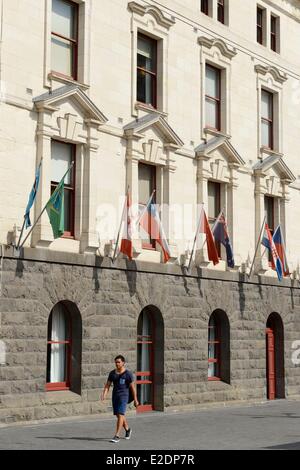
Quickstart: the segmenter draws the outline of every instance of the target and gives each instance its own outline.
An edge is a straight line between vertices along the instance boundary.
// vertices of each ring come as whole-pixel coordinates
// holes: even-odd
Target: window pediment
[[[286,74],[280,71],[280,70],[273,66],[264,66],[260,64],[256,64],[258,65],[255,65],[255,71],[259,74],[265,76],[269,74],[270,75],[271,75],[274,80],[282,85],[282,84],[286,82],[288,78]]]
[[[289,185],[296,180],[296,178],[288,167],[283,160],[282,155],[271,155],[265,159],[255,164],[253,168],[254,175],[265,179],[266,191],[270,194],[278,194],[280,185],[285,184]]]
[[[157,7],[152,5],[146,6],[140,4],[134,1],[128,3],[128,7],[130,11],[137,14],[142,17],[148,14],[149,14],[154,17],[155,20],[157,24],[167,29],[168,29],[175,24],[175,19],[166,15]]]
[[[207,48],[207,49],[211,49],[214,47],[218,49],[221,53],[224,56],[228,59],[231,59],[237,55],[237,49],[233,47],[228,45],[226,42],[219,38],[214,38],[210,39],[204,36],[202,36],[198,38],[198,44]]]
[[[206,143],[199,145],[195,150],[197,158],[203,158],[208,160],[213,159],[224,159],[224,161],[233,166],[241,166],[245,165],[245,162],[233,146],[230,141],[228,137],[217,137],[210,140]]]

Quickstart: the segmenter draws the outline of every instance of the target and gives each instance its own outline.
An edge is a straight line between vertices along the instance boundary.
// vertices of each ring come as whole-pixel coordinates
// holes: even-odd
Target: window
[[[273,129],[273,94],[263,89],[261,92],[261,145],[269,149],[273,149],[274,138]]]
[[[218,21],[222,23],[223,24],[225,24],[225,0],[218,0],[217,5],[217,11]]]
[[[71,351],[71,319],[67,310],[61,302],[55,306],[50,315],[48,323],[47,359],[47,381],[46,390],[62,390],[70,388]]]
[[[275,227],[274,218],[274,199],[273,197],[265,196],[264,201],[265,208],[266,222],[268,224],[271,234],[273,235]],[[270,250],[268,250],[269,258],[269,263],[272,263],[272,256]]]
[[[214,129],[220,131],[221,123],[220,124],[221,118],[221,70],[206,64],[206,76],[205,97],[206,119],[206,127]]]
[[[157,104],[157,41],[138,33],[137,68],[137,100],[141,102],[156,108]]]
[[[228,318],[225,312],[221,310],[217,310],[210,316],[208,327],[208,381],[214,381],[219,380],[230,384],[230,326]]]
[[[153,333],[154,335],[153,321],[151,317],[151,313],[146,307],[141,313],[139,317],[138,324],[137,353],[137,370],[136,374],[137,380],[136,382],[137,386],[137,394],[140,405],[139,406],[139,411],[149,411],[153,409],[153,370],[154,342]]]
[[[51,194],[53,193],[64,175],[67,171],[73,161],[75,162],[76,146],[72,144],[69,144],[53,140],[51,147]],[[65,232],[64,237],[74,237],[75,202],[75,164],[67,175],[65,179],[64,202],[64,220]]]
[[[140,163],[138,168],[139,180],[139,207],[140,211],[144,210],[152,194],[156,187],[156,167],[151,165]],[[143,241],[143,248],[154,249],[156,248],[155,240],[149,237],[148,233],[141,228],[141,237]],[[149,228],[151,234],[151,225]],[[154,202],[155,200],[155,194],[154,196]],[[151,223],[149,219],[149,224]]]
[[[264,22],[264,11],[262,8],[258,7],[257,8],[257,42],[262,45],[263,45],[264,35],[263,20]]]
[[[217,183],[209,181],[208,184],[208,220],[211,228],[213,227],[221,211],[221,187],[220,183]],[[219,257],[221,257],[221,246],[219,242],[216,242],[217,252],[218,250]]]
[[[201,12],[205,14],[205,15],[209,15],[209,0],[201,0]]]
[[[274,52],[278,52],[278,28],[279,18],[272,15],[271,16],[271,48]]]
[[[78,4],[67,0],[52,0],[52,32],[51,36],[52,48],[52,63],[51,65],[52,71],[65,76],[71,77],[76,80],[77,78],[78,37]]]

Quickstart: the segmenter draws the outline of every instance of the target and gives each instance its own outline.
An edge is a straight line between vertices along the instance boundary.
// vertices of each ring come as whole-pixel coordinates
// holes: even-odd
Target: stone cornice
[[[256,64],[258,65],[255,65],[255,70],[258,74],[265,75],[269,73],[274,79],[276,81],[282,84],[286,82],[288,78],[286,74],[281,72],[280,70],[273,66],[264,66],[260,64]]]
[[[152,5],[146,6],[140,4],[134,1],[128,3],[128,6],[129,10],[141,16],[143,16],[147,14],[151,14],[155,19],[158,24],[168,29],[174,25],[176,20],[172,18],[167,16],[157,7]]]
[[[207,48],[210,49],[213,47],[217,47],[220,50],[221,54],[229,59],[231,59],[237,55],[237,51],[236,48],[227,45],[226,42],[219,38],[216,38],[210,39],[204,36],[202,36],[198,38],[198,44]]]

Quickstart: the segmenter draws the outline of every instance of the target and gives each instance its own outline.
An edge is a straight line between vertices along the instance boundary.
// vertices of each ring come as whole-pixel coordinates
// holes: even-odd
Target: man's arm
[[[101,400],[103,401],[105,400],[110,388],[111,384],[111,382],[109,381],[107,381],[101,394]]]
[[[131,382],[129,386],[132,392],[132,393],[134,400],[134,404],[136,408],[139,404],[137,397],[135,386],[134,382]]]

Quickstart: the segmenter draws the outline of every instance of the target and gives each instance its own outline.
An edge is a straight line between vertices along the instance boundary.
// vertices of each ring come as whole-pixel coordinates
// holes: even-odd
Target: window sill
[[[209,377],[208,380],[210,382],[220,382],[221,380],[221,378],[215,377]]]
[[[229,139],[231,138],[231,135],[224,133],[226,132],[219,131],[215,129],[209,127],[205,127],[204,129],[204,133],[207,134],[209,134],[218,137],[225,137]]]
[[[273,155],[274,156],[283,157],[283,154],[273,149],[267,147],[261,146],[260,151],[261,154],[264,154],[269,156]]]
[[[168,114],[158,110],[159,109],[155,108],[151,105],[140,102],[136,102],[135,105],[135,109],[153,113],[166,117],[168,116]]]
[[[89,85],[82,83],[76,80],[71,77],[65,76],[57,72],[53,72],[53,71],[48,74],[48,79],[52,81],[53,80],[63,83],[67,85],[77,85],[84,90],[88,90],[90,87]]]

